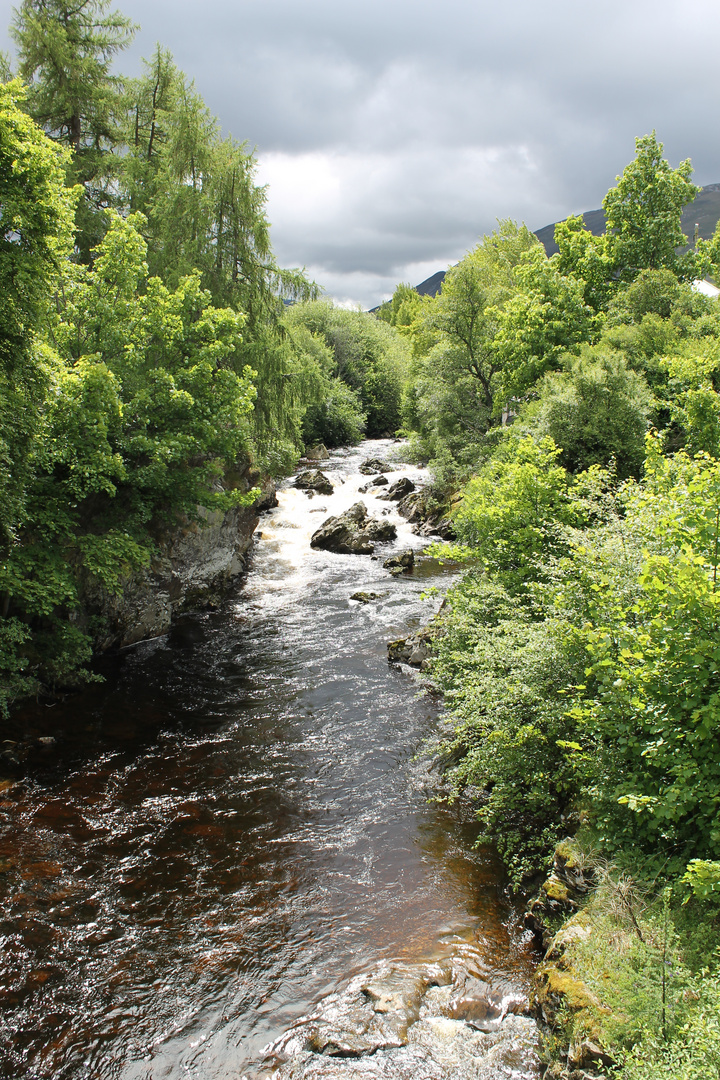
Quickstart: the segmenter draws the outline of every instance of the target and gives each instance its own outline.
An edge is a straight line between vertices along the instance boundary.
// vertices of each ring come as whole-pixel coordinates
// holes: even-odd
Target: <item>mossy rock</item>
[[[555,875],[551,875],[551,877],[544,882],[541,887],[549,899],[562,904],[566,904],[570,905],[572,901],[569,890],[566,884],[559,880]]]
[[[609,1013],[599,999],[573,970],[565,970],[562,960],[541,966],[536,973],[531,1001],[531,1006],[537,1018],[554,1028],[561,1027],[575,1028],[578,1018],[584,1034],[596,1040],[600,1037],[599,1014]]]

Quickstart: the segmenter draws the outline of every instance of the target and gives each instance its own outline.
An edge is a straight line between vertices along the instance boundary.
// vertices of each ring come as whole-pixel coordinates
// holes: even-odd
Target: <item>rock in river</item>
[[[308,470],[298,474],[295,480],[295,487],[304,490],[329,495],[333,494],[334,489],[332,484],[326,475],[319,470]]]
[[[392,523],[371,518],[368,514],[364,502],[356,503],[342,515],[328,518],[314,534],[311,539],[311,547],[343,554],[373,554],[375,542],[396,539],[396,528]]]
[[[402,477],[390,486],[386,494],[379,497],[386,501],[399,501],[415,490],[415,485],[408,477]]]
[[[388,569],[394,576],[410,569],[414,566],[414,553],[411,548],[390,557],[383,562],[383,568]]]
[[[483,957],[470,946],[437,963],[382,962],[375,969],[354,978],[343,991],[323,999],[312,1013],[302,1018],[269,1049],[269,1058],[280,1064],[276,1080],[480,1080],[497,1079],[520,1075],[516,1068],[525,1061],[531,1067],[534,1024],[527,1016],[527,1000],[520,991],[493,987],[483,980]]]
[[[359,466],[359,472],[365,475],[371,475],[375,473],[384,473],[393,471],[394,467],[381,459],[377,458],[371,458],[366,460]]]

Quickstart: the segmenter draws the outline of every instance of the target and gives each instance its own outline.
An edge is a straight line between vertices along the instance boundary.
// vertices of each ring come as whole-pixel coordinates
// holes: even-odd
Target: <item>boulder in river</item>
[[[351,595],[350,599],[365,604],[382,598],[382,594],[373,592],[359,591]]]
[[[375,473],[384,473],[394,471],[394,467],[381,459],[377,458],[371,458],[363,461],[359,468],[359,472],[365,475],[371,475]]]
[[[383,562],[383,567],[389,570],[394,575],[398,575],[413,568],[415,559],[413,549],[408,549],[390,557]]]
[[[407,477],[402,477],[390,486],[386,494],[380,497],[386,501],[400,501],[415,490],[415,484]]]
[[[295,480],[295,487],[306,491],[329,495],[333,494],[334,489],[332,484],[326,475],[319,470],[308,470],[298,474]]]
[[[432,643],[438,632],[437,628],[432,626],[426,626],[404,639],[398,639],[387,644],[388,656],[388,661],[392,663],[403,663],[423,669],[427,666],[426,662],[430,656]]]
[[[342,515],[329,517],[311,537],[311,547],[343,554],[372,554],[374,550],[374,543],[395,539],[397,530],[392,523],[379,521],[369,516],[364,503],[359,501]]]
[[[325,461],[329,459],[329,454],[326,447],[322,444],[318,444],[318,445],[305,451],[305,459],[311,461]]]

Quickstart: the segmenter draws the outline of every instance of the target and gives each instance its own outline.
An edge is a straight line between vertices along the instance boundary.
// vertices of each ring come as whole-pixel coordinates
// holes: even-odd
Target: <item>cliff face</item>
[[[97,652],[125,646],[168,632],[174,613],[224,590],[244,571],[260,512],[276,504],[274,482],[247,475],[246,490],[252,485],[261,487],[261,496],[252,506],[233,509],[225,513],[201,511],[201,522],[179,526],[158,538],[159,554],[146,572],[129,578],[121,594],[113,595],[98,587],[89,587],[83,597],[84,621],[100,626],[93,638]]]

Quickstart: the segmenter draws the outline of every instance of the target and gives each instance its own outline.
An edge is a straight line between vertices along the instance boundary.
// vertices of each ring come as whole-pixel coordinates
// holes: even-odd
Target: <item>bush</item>
[[[596,348],[586,348],[579,358],[570,360],[567,371],[546,376],[540,392],[540,401],[535,418],[538,430],[551,438],[561,448],[560,461],[571,472],[580,472],[596,464],[607,466],[613,458],[619,479],[641,475],[644,456],[644,441],[652,397],[643,376],[631,370],[620,354]]]
[[[363,437],[367,418],[361,407],[359,395],[340,379],[327,379],[322,395],[322,400],[306,409],[302,425],[302,436],[307,447],[320,443],[332,447],[358,444]]]

